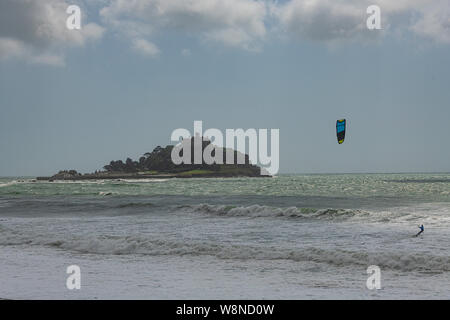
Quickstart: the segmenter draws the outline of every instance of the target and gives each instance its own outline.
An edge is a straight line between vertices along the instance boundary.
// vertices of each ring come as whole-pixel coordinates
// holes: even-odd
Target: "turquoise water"
[[[20,196],[87,195],[94,196],[108,194],[122,196],[173,195],[195,196],[202,195],[249,195],[272,196],[313,196],[336,197],[399,197],[427,199],[434,201],[450,201],[450,174],[350,174],[346,175],[284,175],[273,178],[184,179],[128,180],[111,181],[107,180],[86,182],[35,182],[31,179],[9,178],[0,178],[0,196]]]

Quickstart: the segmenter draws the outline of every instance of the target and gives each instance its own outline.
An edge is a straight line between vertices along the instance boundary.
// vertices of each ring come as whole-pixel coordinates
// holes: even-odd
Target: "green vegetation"
[[[194,170],[186,171],[180,173],[179,176],[202,175],[213,174],[217,172],[215,171],[209,170],[195,169]]]
[[[249,176],[260,175],[260,168],[251,164],[247,155],[243,155],[245,160],[243,164],[236,165],[220,164],[205,164],[207,163],[194,164],[194,147],[195,139],[202,139],[201,143],[202,147],[202,153],[211,143],[209,140],[201,138],[191,138],[191,141],[187,140],[191,148],[191,164],[184,164],[177,165],[172,162],[171,155],[174,146],[170,145],[164,147],[158,146],[151,152],[145,153],[137,162],[128,157],[124,163],[122,160],[112,161],[103,167],[107,173],[132,173],[141,175],[144,174],[148,175],[157,174],[175,174],[184,177],[188,176],[209,175],[213,175],[217,174],[222,175],[240,175]],[[223,163],[225,163],[226,157],[226,152],[222,148],[223,154]],[[238,152],[234,151],[235,164],[237,162]]]

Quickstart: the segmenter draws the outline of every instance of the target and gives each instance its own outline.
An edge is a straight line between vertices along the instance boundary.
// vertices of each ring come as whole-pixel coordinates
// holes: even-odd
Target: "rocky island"
[[[136,161],[128,158],[123,162],[122,160],[112,161],[108,164],[104,166],[102,170],[91,173],[80,174],[75,170],[63,170],[50,177],[37,177],[37,180],[44,180],[48,181],[61,180],[73,180],[118,179],[141,179],[164,178],[188,178],[197,177],[201,178],[214,177],[270,177],[270,174],[264,174],[261,168],[250,163],[248,155],[232,150],[234,157],[234,164],[226,164],[225,157],[227,149],[214,146],[212,154],[219,151],[223,153],[223,159],[222,164],[219,163],[207,164],[202,160],[200,164],[194,164],[194,142],[196,138],[191,138],[190,144],[191,152],[191,159],[190,163],[175,164],[172,160],[171,155],[175,146],[171,145],[164,147],[158,146],[151,152],[147,152]],[[207,138],[201,138],[201,146],[203,152],[211,143]],[[238,157],[244,160],[242,164],[238,164]]]

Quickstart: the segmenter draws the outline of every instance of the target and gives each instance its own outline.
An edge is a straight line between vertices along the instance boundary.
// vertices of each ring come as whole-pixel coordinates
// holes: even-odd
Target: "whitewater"
[[[26,177],[0,178],[0,298],[7,299],[449,299],[450,288],[450,174],[345,174],[339,175],[283,175],[273,178],[230,178],[129,180],[65,182],[42,182]],[[67,269],[72,264],[81,268],[81,290],[66,289]],[[367,267],[377,265],[381,271],[381,290],[370,290],[366,287]],[[419,237],[414,237],[421,223],[426,231]]]

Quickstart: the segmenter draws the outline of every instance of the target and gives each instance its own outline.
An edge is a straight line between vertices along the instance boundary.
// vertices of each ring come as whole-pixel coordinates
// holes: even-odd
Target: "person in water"
[[[424,232],[424,228],[423,224],[417,227],[421,228],[420,229],[420,230],[416,235],[416,237],[420,235],[420,234]]]

